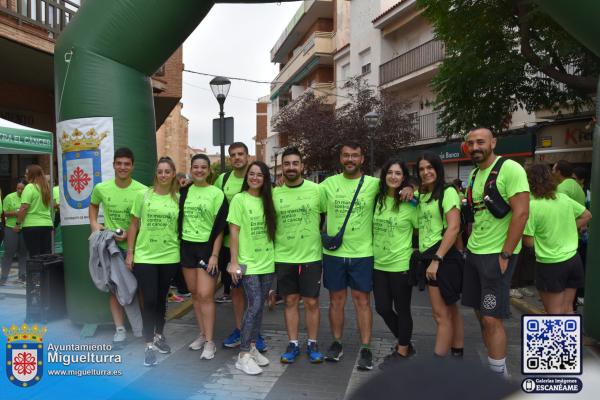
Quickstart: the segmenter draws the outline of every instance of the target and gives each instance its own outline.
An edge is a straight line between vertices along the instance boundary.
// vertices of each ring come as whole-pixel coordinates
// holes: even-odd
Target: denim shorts
[[[332,256],[323,254],[323,277],[324,287],[331,291],[339,291],[344,290],[348,287],[354,290],[367,293],[372,292],[372,281],[374,262],[373,257],[349,258]]]

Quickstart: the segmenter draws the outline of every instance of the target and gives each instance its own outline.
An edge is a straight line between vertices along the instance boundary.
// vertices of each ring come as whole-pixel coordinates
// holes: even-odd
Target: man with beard
[[[474,211],[474,221],[467,247],[468,251],[463,280],[463,291],[462,304],[474,308],[479,319],[483,337],[488,353],[488,362],[490,369],[507,377],[506,360],[506,347],[507,343],[503,320],[510,317],[510,305],[509,294],[511,281],[517,262],[517,256],[521,248],[521,238],[528,218],[529,206],[529,187],[525,170],[516,161],[505,159],[492,185],[486,185],[488,177],[501,158],[495,154],[496,139],[488,128],[476,128],[469,132],[466,141],[470,155],[477,167],[471,174],[469,180],[469,200]],[[494,216],[490,209],[503,202],[510,204],[510,210],[502,217]],[[500,198],[494,193],[499,193]]]
[[[283,185],[272,190],[277,222],[277,227],[275,239],[275,258],[278,288],[285,301],[284,315],[289,339],[289,344],[280,359],[282,363],[293,363],[300,352],[298,337],[299,313],[299,300],[302,295],[305,311],[305,320],[308,333],[306,352],[311,363],[321,363],[324,359],[317,346],[317,333],[320,319],[319,298],[322,270],[321,260],[322,254],[321,240],[319,227],[321,211],[319,185],[304,179],[302,175],[304,168],[301,155],[297,147],[286,148],[282,155]]]
[[[340,149],[340,162],[344,172],[328,178],[320,184],[321,190],[322,207],[326,212],[327,235],[334,236],[340,231],[355,193],[362,179],[362,184],[345,229],[341,246],[335,250],[323,250],[323,268],[324,286],[329,290],[330,298],[329,319],[333,337],[333,341],[328,350],[325,359],[329,361],[339,361],[343,354],[342,337],[344,321],[344,310],[347,294],[347,287],[350,287],[360,333],[361,345],[358,369],[371,371],[373,364],[370,345],[372,322],[372,312],[370,304],[370,293],[372,289],[373,257],[372,232],[372,223],[375,201],[379,188],[379,180],[370,176],[363,176],[361,169],[364,159],[363,150],[360,144],[353,142],[345,142]]]
[[[124,259],[127,254],[127,232],[131,219],[130,215],[135,197],[140,190],[146,190],[148,187],[131,178],[134,168],[134,156],[132,151],[128,148],[123,147],[115,150],[113,166],[116,178],[102,182],[95,186],[92,193],[89,208],[89,219],[92,232],[105,228],[114,231],[120,228],[124,232],[120,236],[114,235]],[[123,307],[119,304],[115,295],[111,293],[109,305],[116,329],[113,339],[114,343],[123,342],[126,338],[126,331],[124,325]],[[129,306],[128,311],[137,310],[137,316],[128,315],[135,336],[141,336],[141,315],[138,309]],[[98,222],[99,208],[101,204],[103,208],[104,218],[104,226]]]
[[[235,329],[223,342],[223,347],[234,348],[240,345],[240,328],[245,306],[244,292],[242,287],[232,287],[232,281],[230,276],[227,272],[227,266],[231,260],[230,257],[230,238],[228,234],[224,238],[223,245],[220,250],[218,263],[221,274],[221,280],[223,285],[224,293],[222,297],[216,299],[216,303],[221,303],[232,302],[235,321]],[[224,193],[228,203],[231,203],[231,201],[236,194],[240,193],[248,165],[248,148],[243,142],[235,142],[230,145],[228,149],[232,171],[220,175],[215,181],[214,186],[220,188]],[[261,335],[255,344],[257,349],[262,352],[266,350],[266,345]],[[200,346],[204,343],[197,343],[196,346]]]

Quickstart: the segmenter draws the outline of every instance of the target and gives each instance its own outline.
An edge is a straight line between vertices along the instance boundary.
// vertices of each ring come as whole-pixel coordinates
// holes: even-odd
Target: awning
[[[19,125],[14,123],[0,118],[0,154],[51,154],[53,150],[53,136],[51,132],[42,131]]]
[[[446,142],[433,145],[416,148],[415,147],[400,151],[397,155],[407,163],[415,163],[421,154],[425,151],[429,151],[437,153],[444,163],[466,161],[470,161],[471,158],[463,154],[461,148],[462,141],[455,141],[451,142]],[[533,156],[535,148],[535,135],[531,132],[527,132],[523,134],[507,136],[502,136],[498,138],[495,153],[507,157],[520,157]]]

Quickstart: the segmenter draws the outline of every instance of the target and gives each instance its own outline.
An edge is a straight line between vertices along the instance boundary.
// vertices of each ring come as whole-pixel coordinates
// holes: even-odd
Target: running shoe
[[[150,345],[146,347],[144,354],[144,366],[153,366],[157,364],[157,362],[156,351],[152,345]]]
[[[196,339],[188,346],[190,350],[195,350],[193,351],[201,350],[204,345],[206,342],[206,337],[203,335],[205,334],[202,334]]]
[[[176,293],[177,295],[181,297],[188,298],[192,296],[191,292],[187,291],[189,292],[182,292],[178,290]]]
[[[509,296],[512,298],[518,299],[522,299],[523,298],[523,294],[519,291],[519,289],[514,288],[516,289],[510,289]]]
[[[209,360],[214,358],[216,351],[216,347],[213,341],[206,341],[204,345],[204,348],[200,357],[200,359],[204,359]]]
[[[336,362],[340,360],[343,355],[343,347],[341,343],[337,341],[334,341],[330,346],[326,354],[325,359],[325,360],[329,361],[333,361]]]
[[[259,332],[258,338],[256,342],[256,347],[259,352],[262,353],[266,352],[268,348],[264,338]]]
[[[269,360],[259,352],[256,346],[251,346],[250,352],[249,352],[251,356],[258,365],[258,366],[263,367],[268,365],[269,364]]]
[[[167,354],[171,352],[171,350],[170,346],[166,343],[166,338],[162,335],[156,334],[154,340],[154,346],[159,352],[163,354]]]
[[[524,288],[519,288],[519,290],[521,293],[523,295],[527,297],[534,297],[536,294],[536,292],[526,287],[522,287]]]
[[[125,341],[126,339],[126,329],[123,327],[119,327],[118,329],[117,327],[113,338],[113,343],[120,343]]]
[[[309,357],[310,362],[313,363],[322,363],[324,358],[322,353],[318,350],[318,346],[316,342],[311,342],[306,345],[308,346],[307,347],[306,352]]]
[[[576,302],[577,300],[577,305],[580,306],[584,306],[584,297],[577,297]]]
[[[361,348],[357,368],[360,370],[372,370],[373,368],[373,357],[371,352],[370,349],[366,348]]]
[[[168,302],[176,303],[180,303],[184,301],[186,300],[182,297],[177,295],[172,292],[169,292],[168,295]]]
[[[231,303],[232,301],[231,297],[229,295],[225,294],[224,294],[221,296],[216,298],[215,301],[217,303]]]
[[[249,375],[257,375],[262,373],[262,369],[258,365],[249,353],[247,353],[242,356],[240,353],[234,367],[240,370]]]
[[[384,357],[383,362],[379,365],[379,369],[383,370],[388,368],[412,357],[417,353],[411,342],[408,347],[408,352],[406,356],[404,356],[397,352],[397,347],[392,348],[392,352],[388,355]]]
[[[232,348],[234,348],[240,346],[241,340],[241,334],[240,330],[236,328],[223,342],[223,347]]]
[[[296,359],[299,355],[300,354],[300,350],[299,345],[289,342],[285,352],[282,354],[280,359],[281,363],[288,364],[294,363]]]

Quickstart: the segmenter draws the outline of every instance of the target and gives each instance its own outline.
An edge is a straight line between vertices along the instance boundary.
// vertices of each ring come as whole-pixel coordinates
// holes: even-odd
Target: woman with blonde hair
[[[51,245],[51,236],[53,228],[53,222],[51,213],[52,203],[52,197],[51,190],[41,167],[35,163],[26,167],[25,176],[28,183],[25,187],[21,196],[21,205],[18,211],[13,231],[18,232],[22,230],[25,244],[30,257],[42,254],[49,254],[52,252]]]
[[[163,334],[166,310],[166,299],[170,282],[175,275],[179,266],[180,258],[178,230],[178,183],[176,179],[176,169],[171,157],[162,157],[158,160],[153,187],[143,191],[139,191],[134,201],[131,212],[131,222],[127,233],[128,247],[125,263],[133,272],[138,282],[138,286],[141,290],[143,308],[142,312],[143,334],[146,343],[144,365],[152,366],[157,363],[156,352],[170,353],[170,348]]]

